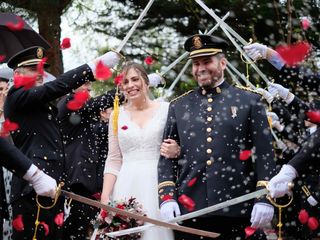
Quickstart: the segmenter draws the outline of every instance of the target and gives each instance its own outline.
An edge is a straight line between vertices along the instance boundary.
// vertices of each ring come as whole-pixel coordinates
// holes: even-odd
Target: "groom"
[[[224,72],[227,63],[224,52],[228,45],[223,39],[207,35],[196,35],[187,39],[184,46],[186,51],[190,52],[189,56],[192,60],[192,73],[199,87],[179,97],[171,102],[164,134],[164,139],[169,138],[176,140],[181,146],[181,155],[175,159],[168,159],[160,157],[158,168],[160,210],[163,217],[168,220],[181,213],[186,214],[254,191],[260,188],[260,181],[268,180],[274,175],[275,165],[271,136],[265,110],[259,95],[230,85],[224,80]],[[184,221],[182,225],[195,228],[221,233],[221,239],[245,239],[244,228],[250,225],[255,228],[262,228],[272,220],[274,209],[266,199],[258,199],[242,203],[193,219]],[[194,235],[176,232],[174,238],[180,240],[197,239]],[[265,239],[264,235],[255,234],[254,239]],[[248,151],[250,156],[244,156]]]

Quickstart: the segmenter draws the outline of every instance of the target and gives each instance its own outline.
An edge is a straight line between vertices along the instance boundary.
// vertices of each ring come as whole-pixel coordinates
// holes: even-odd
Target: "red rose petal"
[[[320,123],[320,111],[310,111],[306,113],[306,114],[310,121],[317,124]]]
[[[188,187],[190,187],[194,185],[197,180],[197,177],[194,177],[194,178],[190,180],[187,184]]]
[[[123,130],[127,130],[129,128],[125,125],[120,128]]]
[[[245,228],[246,237],[244,238],[247,238],[254,234],[256,230],[257,229],[250,226],[249,226]]]
[[[37,67],[37,71],[40,75],[44,76],[45,73],[44,68],[44,64],[46,63],[47,59],[47,57],[46,57],[42,59],[41,60],[38,64]]]
[[[90,195],[97,200],[100,200],[101,198],[101,194],[102,193],[98,192],[97,193]]]
[[[311,24],[309,19],[305,17],[303,19],[302,17],[301,23],[303,30],[307,30],[310,26]]]
[[[178,199],[179,202],[189,211],[193,211],[195,206],[195,203],[191,198],[184,194],[182,194]]]
[[[71,47],[71,39],[69,38],[65,38],[62,40],[62,44],[61,42],[60,48],[63,50]]]
[[[241,150],[239,154],[239,159],[243,161],[248,160],[250,157],[252,153],[252,151],[250,150]]]
[[[296,65],[304,60],[311,49],[311,45],[307,42],[303,41],[292,45],[286,46],[285,45],[279,46],[275,49],[280,55],[284,61],[285,61],[288,66],[292,66]]]
[[[14,84],[15,88],[19,88],[22,87],[26,90],[27,90],[33,87],[36,83],[37,76],[36,74],[31,76],[25,76],[18,74],[14,74]]]
[[[43,222],[41,222],[38,224],[42,225],[45,231],[45,236],[49,235],[49,227],[46,223],[42,221]]]
[[[12,224],[13,228],[17,231],[22,231],[24,230],[24,226],[22,216],[20,213],[12,222]]]
[[[6,57],[6,55],[0,55],[0,62],[1,64],[2,60],[3,62]]]
[[[73,98],[75,99],[73,100],[81,103],[85,103],[90,97],[90,95],[88,91],[86,90],[82,90],[84,91],[80,91],[75,93]]]
[[[147,65],[152,65],[154,61],[152,57],[151,56],[147,56],[144,61]]]
[[[54,219],[55,224],[58,226],[62,226],[64,222],[64,213],[62,212],[58,214],[57,214]]]
[[[313,231],[317,229],[319,227],[319,223],[318,220],[314,217],[310,217],[308,220],[308,225],[309,229]]]
[[[114,80],[115,85],[120,85],[123,79],[123,75],[121,74],[117,76],[116,76]]]
[[[22,18],[18,16],[17,17],[18,22],[15,24],[11,22],[9,22],[5,25],[12,31],[18,31],[22,30],[24,26],[24,22]]]
[[[164,195],[164,198],[163,196],[162,201],[165,201],[173,199],[173,197],[169,195]]]
[[[302,224],[306,224],[308,220],[309,216],[308,212],[304,209],[302,209],[299,213],[298,218],[301,223]]]
[[[112,73],[110,69],[101,62],[103,61],[99,61],[97,65],[96,66],[96,71],[95,78],[99,80],[105,80],[109,79],[112,75]]]
[[[67,104],[67,108],[72,111],[76,111],[82,108],[84,104],[84,103],[72,100],[70,100]]]

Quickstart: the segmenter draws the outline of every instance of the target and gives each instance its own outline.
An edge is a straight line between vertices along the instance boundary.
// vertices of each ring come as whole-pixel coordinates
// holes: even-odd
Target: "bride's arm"
[[[122,156],[121,151],[119,146],[118,135],[115,135],[113,131],[113,126],[112,122],[113,116],[113,112],[110,117],[109,125],[108,142],[109,147],[108,148],[108,155],[105,166],[104,173],[103,189],[101,198],[101,202],[104,203],[108,203],[111,194],[119,172],[121,168],[122,162]]]

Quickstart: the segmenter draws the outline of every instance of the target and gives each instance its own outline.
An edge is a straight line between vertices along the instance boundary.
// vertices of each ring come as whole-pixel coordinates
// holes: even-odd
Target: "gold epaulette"
[[[188,95],[189,94],[195,90],[191,90],[187,92],[182,94],[182,95],[179,96],[170,101],[170,103],[174,102],[183,97],[184,96]]]
[[[262,93],[260,93],[260,92],[248,87],[246,87],[239,85],[235,85],[235,87],[236,87],[243,90],[252,92],[257,94],[262,95]]]

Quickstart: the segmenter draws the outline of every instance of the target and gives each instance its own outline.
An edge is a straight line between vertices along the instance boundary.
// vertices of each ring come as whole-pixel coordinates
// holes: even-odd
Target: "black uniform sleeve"
[[[176,181],[178,165],[178,159],[168,159],[160,155],[158,166],[158,180],[159,202],[160,206],[164,201],[172,199],[176,199],[176,189],[175,185]],[[169,138],[175,140],[179,144],[178,130],[176,121],[177,121],[174,110],[174,106],[171,102],[169,109],[168,116],[164,132],[163,139]]]
[[[14,107],[22,109],[32,106],[39,103],[47,103],[65,95],[83,84],[87,81],[94,81],[93,73],[92,72],[88,65],[85,64],[75,69],[69,71],[63,74],[53,81],[52,81],[41,86],[36,86],[26,90],[21,87],[17,89],[13,87],[9,90],[7,102],[13,103],[5,106],[5,107],[10,108]],[[5,108],[5,113],[7,112]]]
[[[300,176],[303,172],[304,174],[308,168],[312,163],[311,159],[319,159],[319,157],[315,158],[315,154],[319,154],[320,142],[320,128],[318,128],[310,137],[307,142],[306,141],[300,150],[289,162],[289,164],[293,166],[299,174]]]
[[[4,139],[0,137],[0,159],[1,165],[14,173],[21,177],[25,174],[32,164],[32,162],[15,147]]]

